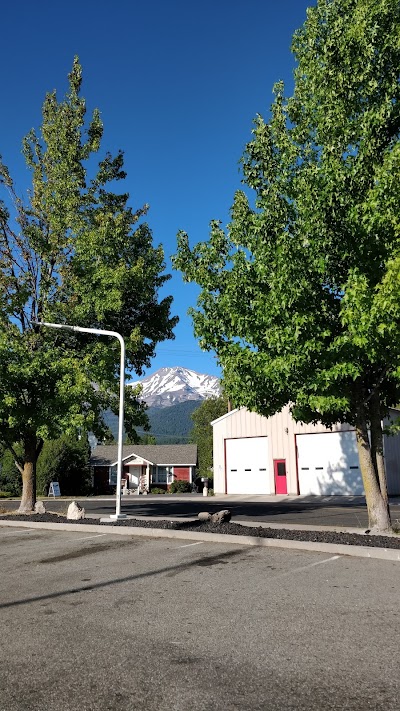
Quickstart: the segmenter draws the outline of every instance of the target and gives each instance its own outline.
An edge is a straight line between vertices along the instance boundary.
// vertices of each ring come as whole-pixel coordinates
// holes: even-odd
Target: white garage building
[[[364,494],[354,428],[346,424],[337,424],[331,430],[320,424],[315,425],[296,423],[291,416],[288,406],[268,419],[244,408],[234,410],[212,422],[213,430],[214,487],[215,493],[258,495],[288,494],[295,495],[360,495]],[[384,451],[389,495],[400,495],[400,434],[393,437],[384,437]],[[394,409],[390,414],[394,421],[400,413]]]

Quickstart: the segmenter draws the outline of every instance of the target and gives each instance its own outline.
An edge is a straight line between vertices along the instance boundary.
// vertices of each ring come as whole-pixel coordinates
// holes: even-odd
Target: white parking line
[[[333,561],[342,558],[339,554],[326,559],[319,561],[317,561],[308,565],[297,568],[292,569],[283,573],[277,575],[270,578],[271,582],[277,579],[295,574],[301,572],[305,571],[313,567]]]
[[[340,558],[342,556],[336,555],[326,559],[325,559],[321,561],[317,561],[306,566],[299,568],[298,568],[291,572],[301,572],[312,567],[336,560]]]
[[[13,529],[15,530],[4,532],[0,532],[0,537],[2,536],[20,534],[26,534],[31,533],[39,529],[27,529],[21,530]],[[109,535],[107,532],[103,534],[98,534],[77,539],[75,538],[70,538],[64,541],[66,543],[73,543],[81,541],[89,540],[94,538],[101,537]],[[55,540],[46,541],[46,545],[59,544],[60,538],[58,534]],[[59,534],[58,530],[56,533]]]
[[[74,542],[89,540],[95,538],[105,536],[109,534],[105,533],[103,534],[99,534],[82,538],[77,539],[73,539]]]
[[[200,542],[196,542],[191,544],[187,544],[180,546],[177,547],[179,548],[183,548],[192,546],[197,545],[199,545],[203,543],[203,541],[198,541]]]

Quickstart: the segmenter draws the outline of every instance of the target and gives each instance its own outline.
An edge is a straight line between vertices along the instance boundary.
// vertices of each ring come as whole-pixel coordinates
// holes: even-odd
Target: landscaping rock
[[[84,519],[85,517],[85,509],[78,504],[78,503],[74,501],[69,505],[67,513],[67,519],[70,520],[77,520]]]
[[[201,521],[211,521],[212,517],[212,515],[208,512],[200,512],[198,515],[198,519]]]
[[[217,524],[227,523],[230,521],[231,517],[231,511],[229,510],[222,510],[220,511],[215,513],[211,515],[211,522]]]
[[[34,508],[34,512],[37,514],[42,514],[46,513],[46,510],[43,502],[41,501],[37,501],[35,504]]]

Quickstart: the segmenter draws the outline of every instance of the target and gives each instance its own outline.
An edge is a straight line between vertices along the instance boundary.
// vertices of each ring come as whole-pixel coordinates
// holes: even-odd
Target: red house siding
[[[177,480],[184,481],[190,481],[190,467],[176,467],[175,465],[174,470],[174,480],[177,481]]]

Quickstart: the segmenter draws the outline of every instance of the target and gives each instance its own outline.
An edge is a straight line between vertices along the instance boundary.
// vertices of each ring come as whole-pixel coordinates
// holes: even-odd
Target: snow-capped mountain
[[[220,393],[219,379],[217,377],[199,373],[182,367],[171,367],[169,368],[161,368],[153,374],[146,377],[142,380],[129,383],[130,386],[134,386],[140,383],[142,387],[142,398],[149,406],[158,407],[165,407],[189,400],[199,400],[214,397],[218,397]]]

